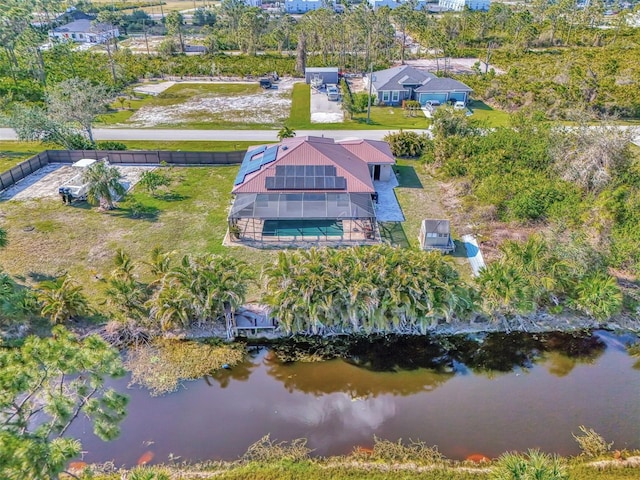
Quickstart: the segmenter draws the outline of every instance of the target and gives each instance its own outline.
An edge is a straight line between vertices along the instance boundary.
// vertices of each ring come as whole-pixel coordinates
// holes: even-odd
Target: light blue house
[[[479,10],[488,11],[490,7],[491,0],[439,0],[438,5],[444,10],[461,11],[468,7],[471,10]]]
[[[335,9],[335,1],[331,0],[285,0],[284,5],[285,12],[295,14],[300,14],[319,9],[320,8],[324,8]]]
[[[441,104],[460,101],[467,103],[470,94],[473,90],[463,83],[451,78],[438,77],[432,73],[405,65],[379,71],[373,73],[372,93],[376,96],[377,103],[383,105],[401,105],[403,100],[418,100],[423,107],[427,101],[437,101]],[[368,89],[369,79],[365,76],[365,84]]]

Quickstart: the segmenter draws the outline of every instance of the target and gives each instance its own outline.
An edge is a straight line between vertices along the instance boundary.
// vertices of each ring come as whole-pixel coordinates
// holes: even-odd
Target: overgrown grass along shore
[[[621,480],[638,478],[640,459],[635,452],[613,453],[606,451],[595,457],[584,455],[577,457],[563,458],[533,450],[526,453],[509,452],[494,460],[484,459],[478,463],[470,460],[454,461],[444,458],[437,449],[420,442],[392,442],[375,438],[371,448],[358,447],[348,456],[310,458],[311,451],[306,444],[306,440],[300,439],[289,442],[276,442],[267,435],[251,446],[241,459],[235,462],[213,462],[197,465],[137,467],[129,471],[106,466],[87,467],[84,473],[81,468],[73,471],[83,479],[106,480],[117,480],[129,474],[131,478],[166,479],[176,478],[224,479],[268,479],[291,480],[295,479],[370,480],[386,479],[403,480],[506,480],[511,479],[568,480]]]

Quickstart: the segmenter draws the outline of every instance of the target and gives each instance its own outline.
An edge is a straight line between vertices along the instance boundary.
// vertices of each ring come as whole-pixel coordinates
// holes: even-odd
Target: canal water
[[[619,448],[640,448],[640,362],[627,354],[625,346],[636,338],[620,337],[601,331],[592,334],[492,335],[448,338],[437,342],[424,338],[385,338],[356,342],[340,359],[314,363],[280,363],[270,349],[258,348],[246,363],[208,378],[186,383],[179,392],[154,398],[144,388],[127,388],[126,378],[113,384],[130,395],[130,403],[119,439],[105,443],[93,436],[89,423],[79,422],[69,434],[81,437],[86,462],[114,461],[117,466],[133,466],[142,458],[160,464],[174,458],[181,461],[234,460],[244,453],[248,446],[266,434],[280,441],[305,437],[316,455],[346,454],[358,446],[371,447],[374,435],[386,439],[420,440],[435,446],[448,458],[463,459],[476,452],[493,458],[505,451],[535,448],[567,455],[580,453],[571,432],[578,433],[580,424],[594,429]]]

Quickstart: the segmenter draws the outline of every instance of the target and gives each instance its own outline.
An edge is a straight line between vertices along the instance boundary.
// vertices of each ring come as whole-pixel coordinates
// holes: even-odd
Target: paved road
[[[94,135],[97,140],[113,140],[184,141],[277,141],[277,130],[192,130],[170,129],[117,129],[94,129]],[[325,136],[337,139],[352,138],[362,138],[374,140],[380,140],[389,133],[398,130],[296,130],[296,136]],[[0,140],[17,140],[15,132],[9,128],[0,128]],[[640,147],[640,134],[638,134],[632,142]],[[411,130],[418,132],[425,132],[425,130]]]
[[[93,129],[94,137],[98,140],[125,140],[192,141],[277,141],[277,130],[191,130],[169,129],[117,129]],[[296,130],[296,136],[325,136],[340,139],[357,137],[374,140],[381,140],[390,130]],[[17,140],[15,132],[9,128],[0,128],[0,140]]]

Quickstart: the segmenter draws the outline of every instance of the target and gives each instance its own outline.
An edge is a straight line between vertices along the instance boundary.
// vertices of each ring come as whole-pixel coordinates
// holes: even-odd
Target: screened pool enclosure
[[[379,236],[375,218],[374,202],[371,194],[366,193],[300,192],[301,193],[259,193],[237,194],[229,216],[229,228],[232,240],[251,241],[265,243],[272,242],[338,242],[365,243],[379,241]]]

